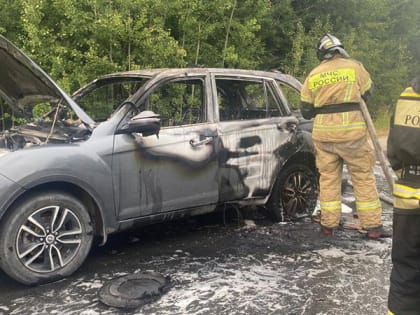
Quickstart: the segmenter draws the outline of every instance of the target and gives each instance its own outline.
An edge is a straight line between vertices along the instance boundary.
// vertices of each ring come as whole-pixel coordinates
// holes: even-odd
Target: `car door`
[[[147,136],[141,134],[121,135],[115,135],[113,168],[116,193],[119,197],[117,207],[119,211],[118,216],[120,220],[155,214],[168,213],[172,211],[215,204],[218,198],[218,189],[217,174],[218,166],[216,157],[217,143],[217,125],[208,121],[208,109],[211,98],[207,94],[209,79],[205,74],[201,76],[174,78],[155,85],[142,96],[143,101],[142,109],[150,110],[160,115],[161,127],[159,134]]]
[[[213,82],[217,96],[219,122],[218,129],[220,144],[224,153],[220,154],[219,185],[219,195],[220,201],[225,201],[237,199],[264,198],[269,194],[272,184],[282,162],[280,152],[285,149],[293,136],[296,125],[296,119],[289,116],[281,104],[281,99],[273,80],[249,76],[236,77],[224,75],[212,75]]]

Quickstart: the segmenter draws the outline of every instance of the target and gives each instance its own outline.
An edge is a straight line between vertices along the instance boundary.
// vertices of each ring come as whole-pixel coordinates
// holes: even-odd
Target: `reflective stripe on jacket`
[[[408,199],[415,199],[420,200],[420,188],[415,188],[405,185],[399,183],[395,183],[393,189],[393,194],[398,197]]]

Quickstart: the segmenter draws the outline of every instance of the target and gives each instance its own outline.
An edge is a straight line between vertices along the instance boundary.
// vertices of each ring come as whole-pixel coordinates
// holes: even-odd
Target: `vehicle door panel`
[[[140,134],[124,135],[116,135],[115,139],[114,158],[115,168],[114,177],[118,183],[115,188],[119,197],[119,219],[123,220],[136,217],[170,212],[176,210],[216,204],[218,200],[218,191],[217,172],[218,168],[217,153],[217,125],[213,123],[205,123],[205,116],[198,112],[206,110],[207,106],[191,108],[181,112],[171,112],[172,109],[178,109],[180,105],[170,93],[182,91],[182,87],[171,88],[165,89],[164,93],[160,93],[158,85],[151,93],[145,108],[161,114],[163,126],[160,131],[159,135],[144,136]],[[185,97],[179,97],[180,102],[186,102]],[[193,91],[197,92],[197,86]],[[205,100],[205,96],[199,98]]]
[[[229,79],[225,77],[224,81],[216,80],[216,86],[224,91],[218,91],[218,97],[220,121],[218,127],[220,142],[225,154],[220,163],[220,188],[220,201],[253,198],[263,198],[268,195],[279,167],[283,162],[281,151],[286,150],[294,134],[293,126],[296,122],[295,117],[284,116],[280,109],[274,113],[276,100],[266,86],[267,82],[259,80],[246,82],[239,80],[233,80],[233,84],[228,83]],[[259,99],[252,95],[260,93],[263,99]],[[249,90],[246,96],[244,85]],[[257,92],[260,87],[261,91]]]

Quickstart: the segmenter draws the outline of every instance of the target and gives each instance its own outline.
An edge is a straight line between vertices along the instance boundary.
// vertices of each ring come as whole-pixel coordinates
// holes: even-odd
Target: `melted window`
[[[103,121],[109,118],[118,106],[138,90],[143,84],[145,80],[137,80],[133,81],[125,80],[126,81],[114,82],[108,82],[87,92],[87,93],[77,97],[76,102],[96,121]]]
[[[281,116],[282,114],[278,103],[269,85],[264,80],[253,81],[229,79],[222,79],[216,79],[217,92],[219,109],[219,116],[221,121],[223,121],[257,119]]]
[[[177,80],[166,83],[160,86],[151,93],[149,97],[147,108],[160,115],[161,117],[161,124],[163,127],[201,123],[205,121],[205,107],[204,96],[203,81],[199,79],[189,79],[187,80]]]

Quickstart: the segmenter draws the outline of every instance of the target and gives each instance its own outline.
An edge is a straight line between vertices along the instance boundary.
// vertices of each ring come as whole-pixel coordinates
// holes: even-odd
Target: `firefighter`
[[[396,171],[398,178],[393,188],[394,200],[393,225],[392,258],[393,265],[391,275],[388,303],[389,314],[402,315],[409,315],[420,314],[420,75],[413,79],[409,87],[405,89],[398,99],[392,119],[387,144],[387,154],[392,168]]]
[[[330,236],[339,224],[341,213],[341,183],[343,163],[346,163],[353,184],[356,201],[356,206],[362,229],[366,230],[367,237],[374,239],[385,236],[382,226],[382,209],[377,190],[373,168],[376,159],[372,146],[368,139],[367,127],[360,109],[361,97],[365,100],[372,90],[372,82],[369,74],[361,63],[351,59],[340,41],[334,36],[327,34],[320,39],[317,48],[317,56],[321,63],[311,71],[305,81],[301,91],[301,112],[304,118],[309,119],[314,118],[312,137],[314,141],[316,160],[316,164],[320,174],[320,182],[321,233]]]

